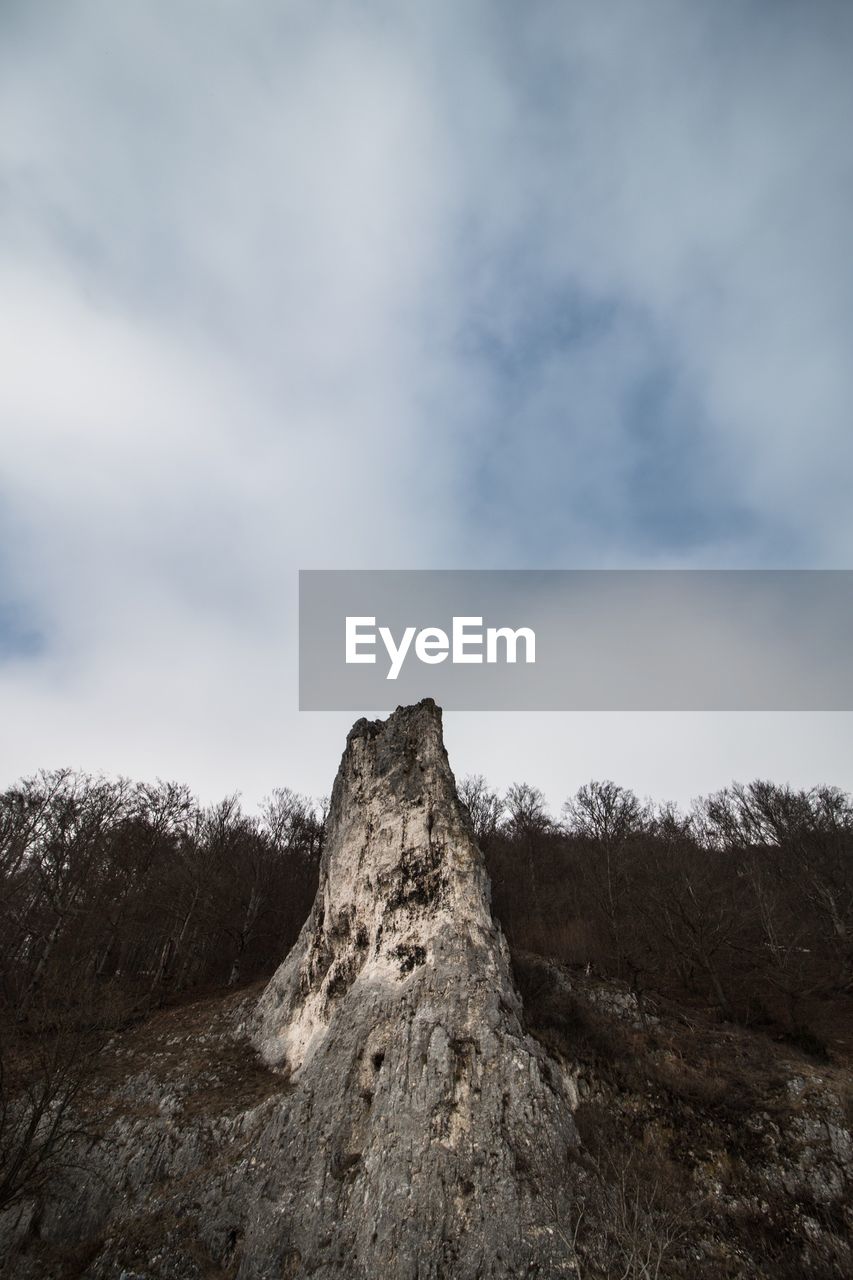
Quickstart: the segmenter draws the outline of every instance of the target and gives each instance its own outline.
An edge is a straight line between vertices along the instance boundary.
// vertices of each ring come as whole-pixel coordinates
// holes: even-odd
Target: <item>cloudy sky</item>
[[[187,780],[208,800],[239,788],[250,807],[275,784],[328,792],[351,716],[296,712],[296,569],[420,567],[850,567],[853,560],[853,256],[851,252],[853,7],[842,1],[749,0],[730,5],[416,0],[155,0],[118,6],[113,0],[3,0],[0,28],[0,786],[45,765]],[[498,786],[523,776],[543,786],[555,806],[589,776],[612,776],[646,794],[684,799],[738,777],[853,784],[851,715],[447,715],[447,738],[456,772],[483,771]]]

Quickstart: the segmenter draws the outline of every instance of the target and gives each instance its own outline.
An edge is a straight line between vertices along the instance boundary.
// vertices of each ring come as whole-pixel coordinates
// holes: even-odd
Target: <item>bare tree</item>
[[[93,1123],[78,1105],[102,1041],[78,1023],[57,1027],[52,1012],[42,1009],[40,1018],[33,1019],[25,1036],[7,1026],[0,1035],[0,1210],[10,1208],[39,1192],[64,1169],[80,1167],[97,1138]],[[38,1025],[46,1017],[46,1025]]]
[[[628,858],[630,842],[646,830],[648,815],[633,792],[610,781],[592,781],[580,788],[574,797],[563,805],[564,826],[571,834],[585,838],[592,846],[588,876],[597,906],[603,917],[617,974],[622,975],[626,959],[625,931],[629,873]]]
[[[504,817],[501,830],[513,841],[522,856],[526,867],[528,915],[532,918],[541,919],[543,907],[538,860],[543,836],[553,828],[543,793],[537,788],[525,782],[510,784],[503,801]]]
[[[518,782],[510,785],[504,798],[503,807],[505,813],[504,824],[505,829],[515,835],[524,838],[531,839],[549,829],[552,825],[544,795],[539,789],[526,782]]]
[[[310,798],[286,788],[275,788],[263,803],[261,813],[262,826],[267,831],[276,847],[280,850],[314,859],[319,857],[327,808],[321,805],[319,809]]]
[[[658,1280],[678,1245],[686,1240],[689,1214],[686,1204],[667,1194],[659,1175],[636,1166],[634,1153],[620,1159],[611,1153],[599,1160],[600,1184],[603,1188],[603,1206],[602,1225],[609,1275],[622,1280]]]
[[[668,944],[672,963],[686,988],[695,989],[697,972],[706,981],[721,1012],[728,1018],[734,1017],[735,1009],[726,979],[733,969],[733,951],[744,925],[743,913],[738,906],[738,883],[712,858],[680,858],[677,849],[659,853],[656,870],[645,904],[648,925]]]
[[[468,811],[477,843],[482,847],[494,838],[499,826],[503,812],[504,806],[498,794],[490,789],[483,775],[466,775],[458,784],[457,789],[460,801]]]

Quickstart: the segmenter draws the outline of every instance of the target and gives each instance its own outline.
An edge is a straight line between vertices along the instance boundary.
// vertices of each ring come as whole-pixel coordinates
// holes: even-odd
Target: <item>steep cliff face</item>
[[[271,1140],[276,1164],[249,1231],[241,1278],[265,1274],[283,1237],[289,1240],[296,1274],[319,1276],[469,1277],[571,1274],[571,1252],[554,1223],[564,1218],[554,1187],[575,1141],[569,1084],[561,1071],[523,1031],[505,942],[490,913],[488,878],[456,791],[442,739],[440,710],[429,700],[397,711],[385,722],[359,721],[350,733],[335,786],[317,901],[299,940],[263,995],[253,1025],[254,1040],[268,1064],[288,1070],[296,1088]]]

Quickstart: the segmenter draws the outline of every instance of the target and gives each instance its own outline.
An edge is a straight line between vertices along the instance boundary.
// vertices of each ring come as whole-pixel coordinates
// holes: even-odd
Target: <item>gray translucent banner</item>
[[[853,571],[573,570],[569,571],[301,571],[299,577],[299,701],[301,710],[383,711],[430,696],[448,710],[853,710]]]

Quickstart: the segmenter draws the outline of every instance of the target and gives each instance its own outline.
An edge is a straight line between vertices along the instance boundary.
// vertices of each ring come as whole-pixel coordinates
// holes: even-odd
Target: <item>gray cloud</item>
[[[0,598],[19,635],[39,635],[39,646],[0,645],[4,777],[55,762],[185,777],[208,793],[241,785],[251,799],[280,780],[319,791],[332,774],[346,717],[296,716],[294,636],[295,568],[547,564],[847,565],[851,552],[851,271],[847,227],[853,182],[843,140],[851,117],[851,13],[846,5],[641,6],[445,4],[167,3],[131,7],[81,0],[71,5],[4,5],[0,51],[0,344],[3,351]],[[659,733],[642,718],[583,727],[597,771],[617,774],[656,742],[641,788],[682,795],[739,774],[843,778],[853,761],[832,718],[774,727],[734,733],[713,717]],[[573,771],[574,720],[547,717],[496,735],[478,717],[452,728],[468,767],[542,778]]]

